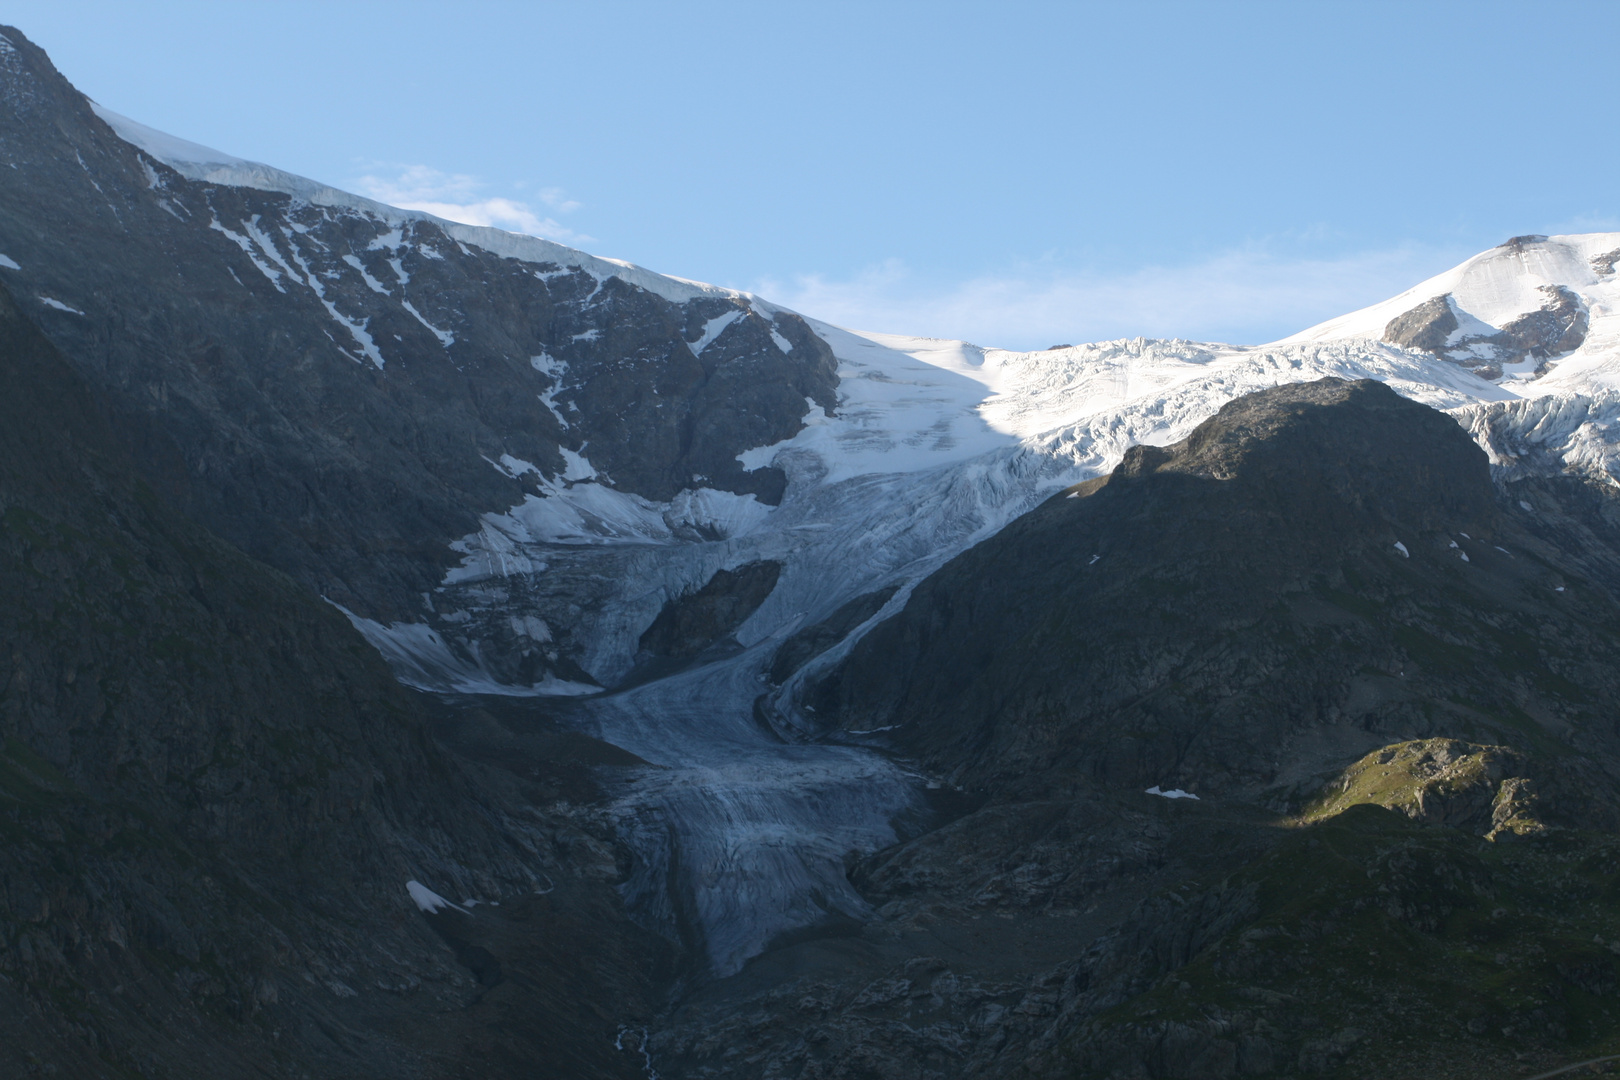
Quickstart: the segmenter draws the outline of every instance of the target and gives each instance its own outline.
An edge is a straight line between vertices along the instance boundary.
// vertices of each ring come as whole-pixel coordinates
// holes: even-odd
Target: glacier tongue
[[[771,655],[768,647],[625,692],[580,702],[579,721],[585,729],[664,767],[647,771],[622,792],[614,808],[620,834],[637,853],[635,868],[623,891],[634,912],[657,928],[700,942],[714,974],[728,976],[780,934],[833,919],[862,919],[870,910],[847,880],[845,854],[873,852],[897,841],[892,819],[918,804],[913,782],[897,766],[870,752],[848,747],[784,744],[771,737],[752,717],[753,698],[762,690],[757,674]]]

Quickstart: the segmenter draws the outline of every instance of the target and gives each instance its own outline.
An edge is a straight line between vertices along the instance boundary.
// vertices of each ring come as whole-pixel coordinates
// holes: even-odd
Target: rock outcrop
[[[1485,456],[1453,421],[1374,384],[1329,380],[1268,390],[1233,402],[1178,445],[1134,448],[1111,476],[1076,486],[943,566],[809,689],[785,729],[887,743],[934,777],[949,820],[855,864],[850,876],[877,911],[856,942],[796,945],[760,959],[756,976],[686,1005],[655,1043],[672,1069],[693,1075],[812,1077],[914,1070],[946,1076],[1452,1075],[1575,1059],[1613,1035],[1612,1018],[1582,1029],[1586,993],[1603,999],[1620,973],[1603,926],[1613,915],[1620,735],[1614,724],[1620,639],[1615,497],[1572,476],[1492,483]]]
[[[1544,285],[1539,288],[1544,299],[1540,307],[1518,316],[1496,329],[1468,314],[1468,327],[1460,319],[1456,299],[1450,294],[1436,296],[1390,320],[1381,339],[1400,347],[1423,351],[1459,364],[1490,380],[1503,375],[1503,365],[1521,362],[1528,358],[1544,362],[1537,369],[1545,368],[1545,361],[1573,352],[1584,343],[1590,326],[1586,304],[1573,290],[1561,285]],[[1601,274],[1601,257],[1593,265]]]

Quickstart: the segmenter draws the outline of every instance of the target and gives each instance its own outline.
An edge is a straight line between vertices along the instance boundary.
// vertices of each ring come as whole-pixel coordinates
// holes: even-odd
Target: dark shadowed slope
[[[1134,448],[1110,478],[1051,501],[949,564],[915,591],[904,613],[875,630],[813,696],[818,713],[854,730],[894,725],[894,743],[971,786],[1169,786],[1285,803],[1299,785],[1380,743],[1435,735],[1579,747],[1600,762],[1615,760],[1614,704],[1620,703],[1620,610],[1609,590],[1615,556],[1601,545],[1548,544],[1546,524],[1498,498],[1483,454],[1452,420],[1375,383],[1326,380],[1262,392],[1229,404],[1179,445]]]
[[[611,1049],[617,1022],[646,1012],[648,981],[639,971],[661,954],[624,923],[609,884],[618,874],[610,847],[548,808],[542,792],[509,773],[472,773],[432,743],[420,708],[340,614],[281,574],[253,561],[168,507],[131,469],[104,412],[72,369],[0,291],[0,1066],[9,1077],[49,1064],[63,1076],[634,1076],[634,1060]],[[405,890],[413,879],[452,897],[505,901],[501,907],[425,916]]]

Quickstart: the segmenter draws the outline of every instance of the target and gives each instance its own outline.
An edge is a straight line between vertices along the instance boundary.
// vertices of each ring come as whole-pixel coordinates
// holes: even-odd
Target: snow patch
[[[447,907],[466,913],[467,909],[446,899],[415,880],[406,882],[407,892],[422,912],[433,915]]]
[[[687,343],[694,356],[699,356],[733,322],[745,314],[742,308],[734,308],[706,321],[703,330],[695,341]]]
[[[534,464],[509,454],[502,453],[498,462],[491,462],[499,471],[513,479],[517,479],[528,473],[533,473],[537,476],[542,475],[541,470]]]
[[[1397,541],[1393,544],[1393,548],[1404,557],[1409,558],[1410,554],[1406,546],[1401,541]]]
[[[431,324],[410,302],[402,299],[402,305],[406,311],[438,338],[444,348],[448,348],[454,343],[455,337],[453,332],[442,330]]]
[[[286,289],[281,283],[281,273],[264,262],[255,251],[252,242],[249,237],[235,232],[226,227],[216,217],[210,221],[210,228],[221,233],[238,245],[241,249],[279,292],[285,293]]]
[[[288,235],[291,259],[298,264],[298,272],[283,259],[273,241],[257,227],[260,216],[255,215],[250,222],[244,222],[244,227],[265,252],[285,268],[290,278],[298,279],[300,275],[332,318],[347,330],[362,352],[379,371],[384,369],[385,361],[368,330],[370,318],[357,322],[343,315],[332,301],[325,297],[323,284],[301,256]]]
[[[359,272],[364,282],[373,292],[385,295],[391,295],[390,291],[371,275],[359,258],[352,254],[344,254],[341,259],[346,263]]]
[[[1166,791],[1156,785],[1145,790],[1145,794],[1153,795],[1169,799],[1190,799],[1198,801],[1200,796],[1185,791],[1179,788]]]
[[[530,358],[531,367],[536,371],[553,378],[552,386],[538,396],[563,429],[568,429],[570,425],[557,406],[554,399],[556,394],[563,388],[562,377],[567,372],[567,363],[552,357],[542,349],[541,353]]]
[[[566,481],[584,481],[598,479],[599,473],[584,456],[582,453],[570,450],[564,447],[559,447],[559,451],[565,462],[565,468],[561,478]]]
[[[242,223],[246,235],[290,277],[296,279],[300,276],[280,253],[279,249],[271,238],[259,228],[260,215],[255,214],[248,220]]]
[[[19,264],[9,257],[0,253],[0,267],[16,270],[21,268]]]
[[[39,300],[48,307],[57,310],[82,316],[85,316],[84,312],[54,298],[41,294],[36,294]]]

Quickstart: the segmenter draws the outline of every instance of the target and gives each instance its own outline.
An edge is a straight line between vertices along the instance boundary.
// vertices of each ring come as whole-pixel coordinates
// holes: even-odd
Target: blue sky
[[[110,108],[173,134],[390,201],[533,232],[668,273],[746,289],[846,325],[1020,347],[1143,334],[1261,343],[1387,296],[1517,233],[1620,230],[1616,93],[1620,3],[1328,3],[703,3],[205,3],[6,0],[0,18],[21,27],[83,91]]]

